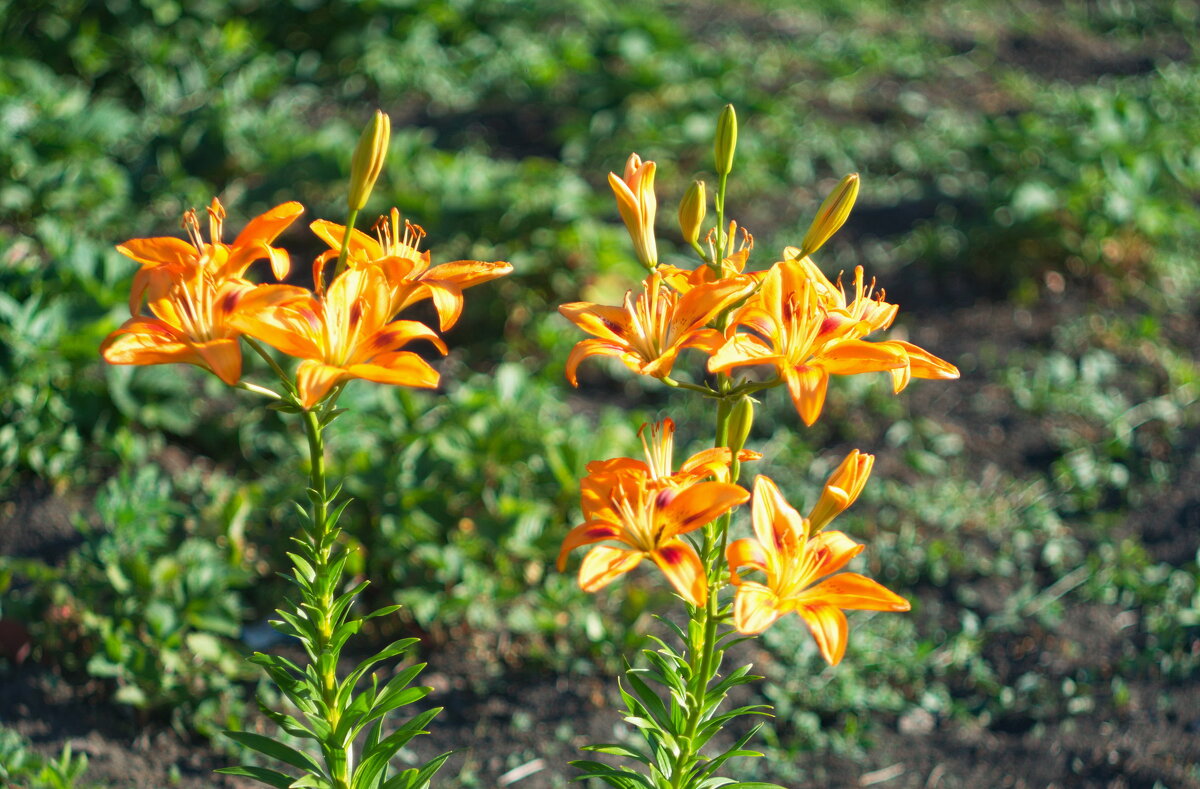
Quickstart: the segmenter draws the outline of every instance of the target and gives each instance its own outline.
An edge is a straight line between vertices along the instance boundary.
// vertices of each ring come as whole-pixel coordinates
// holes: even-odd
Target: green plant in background
[[[248,678],[235,642],[241,631],[243,607],[239,592],[250,579],[235,550],[237,523],[228,523],[222,532],[180,525],[185,516],[176,499],[188,486],[171,483],[156,466],[145,466],[109,480],[96,498],[96,523],[78,523],[82,543],[61,567],[34,560],[0,558],[0,569],[27,580],[6,593],[6,609],[26,612],[42,655],[53,652],[62,664],[114,682],[114,700],[140,710],[143,721],[166,715],[178,730],[212,733],[241,717],[238,681]],[[214,495],[219,479],[193,480]],[[225,547],[213,543],[218,535]]]
[[[73,754],[70,745],[65,746],[57,758],[49,759],[41,757],[31,750],[28,743],[14,731],[0,726],[0,777],[10,789],[77,789],[87,770],[88,760],[85,754]]]

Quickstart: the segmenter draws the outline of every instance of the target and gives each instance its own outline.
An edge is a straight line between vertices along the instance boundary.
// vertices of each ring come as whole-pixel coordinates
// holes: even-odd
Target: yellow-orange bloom
[[[686,348],[697,348],[711,354],[723,343],[724,337],[719,331],[706,327],[720,312],[746,294],[749,286],[740,279],[730,280],[696,286],[682,295],[665,285],[658,271],[650,274],[644,282],[644,291],[635,298],[628,292],[623,307],[607,306],[586,302],[578,302],[560,305],[559,312],[594,337],[577,343],[567,360],[566,377],[573,386],[578,386],[576,373],[578,365],[589,356],[597,355],[615,357],[636,373],[662,378],[669,375],[679,352]]]
[[[286,275],[289,263],[286,253],[269,245],[303,210],[297,203],[285,203],[254,219],[230,246],[221,242],[224,209],[215,198],[209,208],[210,243],[203,242],[195,211],[187,211],[183,221],[192,243],[175,238],[131,239],[116,249],[143,265],[135,275],[130,302],[132,317],[102,342],[101,353],[109,363],[139,365],[190,363],[211,371],[229,385],[236,384],[241,375],[242,357],[234,317],[244,311],[256,312],[304,295],[304,289],[283,285],[255,285],[241,276],[253,261],[269,257],[277,275]],[[154,317],[139,316],[143,298]]]
[[[786,384],[798,414],[807,425],[814,424],[823,406],[830,376],[885,371],[891,371],[897,392],[910,376],[950,378],[958,377],[957,369],[914,345],[898,341],[868,342],[861,338],[890,321],[894,307],[861,292],[861,272],[856,279],[860,294],[849,304],[828,281],[815,280],[804,260],[790,260],[777,263],[764,276],[760,289],[733,316],[727,331],[728,341],[710,357],[708,368],[712,372],[725,372],[740,365],[772,364]],[[739,326],[751,329],[752,333],[734,333]]]
[[[587,592],[597,591],[649,558],[663,571],[674,588],[687,602],[700,607],[708,597],[706,571],[693,546],[680,536],[700,528],[749,498],[749,494],[739,486],[721,481],[699,481],[711,475],[728,480],[729,450],[711,450],[694,455],[677,473],[671,467],[673,424],[669,419],[653,430],[650,443],[643,437],[648,462],[621,458],[589,464],[589,474],[581,483],[581,504],[586,521],[572,529],[565,538],[558,559],[558,570],[564,570],[569,552],[578,547],[592,545],[579,570],[579,585]],[[723,476],[718,467],[722,462],[726,466]],[[614,542],[618,545],[593,545],[602,542]]]
[[[433,330],[418,321],[390,321],[390,289],[378,269],[348,269],[335,279],[320,297],[312,294],[256,313],[242,312],[232,321],[247,334],[262,340],[286,354],[302,359],[297,371],[297,387],[302,405],[310,409],[323,399],[333,386],[348,379],[359,378],[386,384],[431,388],[437,386],[439,374],[416,353],[397,350],[416,338],[428,340],[445,355],[446,346]]]
[[[195,210],[185,213],[183,225],[189,236],[189,241],[171,237],[131,239],[115,247],[118,251],[141,264],[141,268],[135,275],[130,301],[130,314],[137,315],[146,290],[157,273],[169,272],[173,276],[195,275],[202,270],[213,283],[242,277],[251,263],[264,258],[268,259],[277,280],[285,279],[290,270],[290,260],[285,250],[270,245],[304,210],[298,202],[284,202],[252,220],[230,245],[221,242],[225,210],[215,197],[208,208],[210,241],[204,242]]]
[[[154,318],[136,316],[129,319],[103,342],[100,353],[111,364],[143,365],[189,363],[211,371],[229,385],[235,385],[241,377],[242,359],[236,317],[241,312],[256,312],[304,295],[304,289],[283,285],[255,285],[243,279],[231,279],[216,283],[201,270],[189,277],[155,277],[149,288],[153,294],[148,303]]]
[[[425,230],[405,220],[402,227],[399,211],[393,208],[387,217],[381,217],[374,227],[376,238],[355,229],[349,239],[347,261],[350,268],[376,268],[383,274],[389,289],[389,317],[393,317],[408,306],[426,298],[431,298],[438,314],[440,329],[444,332],[453,326],[461,315],[464,289],[509,274],[513,267],[508,263],[461,260],[430,267],[430,253],[419,249]],[[310,227],[331,248],[316,259],[314,277],[317,282],[322,281],[320,271],[329,259],[338,257],[346,227],[324,220],[316,220]]]
[[[824,659],[835,666],[843,656],[848,638],[848,623],[842,610],[908,611],[911,607],[908,602],[876,582],[857,573],[842,573],[825,578],[839,570],[865,548],[839,531],[823,531],[811,537],[811,524],[785,501],[775,484],[768,477],[760,476],[755,480],[752,521],[756,537],[736,540],[726,548],[732,581],[737,587],[734,604],[734,625],[744,634],[760,633],[786,613],[795,612],[808,626]],[[766,575],[765,584],[746,580],[738,572],[744,568],[761,571]]]
[[[633,241],[637,258],[648,268],[653,268],[658,263],[654,225],[657,205],[653,187],[656,164],[652,161],[644,161],[634,152],[628,159],[622,177],[610,172],[607,178],[617,200],[619,212]]]

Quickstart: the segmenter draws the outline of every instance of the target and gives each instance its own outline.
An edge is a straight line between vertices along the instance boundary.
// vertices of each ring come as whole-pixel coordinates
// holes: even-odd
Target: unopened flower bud
[[[742,396],[732,407],[728,423],[727,443],[731,451],[731,455],[736,458],[739,452],[744,446],[753,423],[754,413],[753,400],[748,396]]]
[[[351,211],[361,210],[367,201],[384,164],[390,139],[390,117],[377,109],[373,119],[363,131],[354,153],[352,161],[348,206]]]
[[[707,213],[705,182],[697,180],[691,186],[685,194],[680,204],[678,217],[681,230],[685,240],[691,244],[696,244],[698,240],[701,226]]]
[[[854,173],[844,177],[835,189],[823,202],[801,244],[800,257],[810,255],[822,246],[845,222],[855,202],[859,189],[859,175]]]
[[[820,498],[809,515],[812,533],[818,532],[854,502],[862,491],[873,466],[874,456],[856,450],[851,451],[826,482]]]
[[[722,111],[718,121],[714,147],[716,171],[720,175],[727,175],[732,169],[733,162],[737,139],[737,122],[736,113],[732,104],[728,104]]]

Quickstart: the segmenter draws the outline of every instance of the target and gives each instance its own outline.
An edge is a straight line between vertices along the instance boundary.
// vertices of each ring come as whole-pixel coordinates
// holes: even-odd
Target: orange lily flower
[[[136,273],[130,298],[130,313],[136,316],[146,290],[157,272],[167,271],[180,276],[202,270],[215,282],[241,278],[252,263],[267,257],[277,280],[286,278],[290,270],[290,260],[285,250],[270,245],[304,210],[298,202],[284,202],[252,220],[230,245],[221,241],[225,210],[215,197],[208,208],[210,242],[203,242],[199,221],[193,209],[184,214],[183,225],[189,236],[189,241],[171,237],[131,239],[115,247],[118,251],[141,264],[142,268]]]
[[[888,310],[870,306],[881,303],[863,296],[843,308],[830,303],[833,297],[820,281],[815,281],[802,261],[792,260],[776,263],[767,273],[758,292],[732,316],[726,343],[710,357],[708,368],[712,372],[725,372],[740,365],[773,364],[786,385],[799,415],[808,426],[815,422],[823,406],[830,376],[892,370],[894,389],[898,381],[914,375],[928,377],[957,377],[957,368],[910,344],[897,341],[873,343],[861,339],[874,328],[872,322],[887,318]],[[732,334],[739,325],[751,329],[754,333]]]
[[[582,481],[582,506],[586,522],[573,528],[565,538],[558,559],[558,570],[563,571],[569,552],[579,547],[612,540],[619,545],[596,545],[588,551],[579,570],[579,586],[589,593],[600,589],[649,558],[657,564],[680,596],[696,607],[706,603],[708,590],[705,567],[692,545],[680,536],[702,527],[748,499],[750,495],[739,486],[725,482],[698,481],[712,475],[721,476],[714,466],[722,462],[719,452],[704,452],[692,457],[677,473],[671,469],[673,423],[668,420],[653,430],[654,448],[643,439],[647,454],[646,464],[626,457],[589,465],[590,474]],[[728,479],[728,449],[724,450],[724,479]]]
[[[349,269],[334,279],[325,293],[317,297],[311,295],[254,313],[240,313],[233,322],[247,334],[262,340],[286,354],[302,359],[297,371],[297,385],[302,405],[310,409],[323,399],[334,385],[354,377],[387,384],[432,388],[438,385],[439,374],[416,353],[396,350],[415,339],[429,340],[444,354],[448,351],[443,341],[429,328],[420,322],[403,320],[390,322],[389,289],[378,269]]]
[[[425,230],[405,220],[401,228],[399,211],[393,208],[387,217],[381,217],[374,227],[377,237],[372,237],[356,229],[352,231],[348,246],[348,265],[352,268],[378,268],[384,275],[390,291],[389,304],[390,316],[394,316],[410,305],[426,298],[431,298],[439,317],[440,330],[445,331],[452,327],[461,315],[464,289],[511,273],[512,267],[509,263],[462,260],[430,267],[430,252],[418,250]],[[325,220],[317,220],[309,227],[331,247],[314,262],[314,280],[321,282],[320,272],[327,262],[338,255],[345,232],[345,227]]]
[[[756,538],[737,539],[726,548],[732,581],[737,587],[734,604],[734,624],[738,631],[747,634],[760,633],[786,613],[795,612],[808,626],[824,659],[833,666],[842,660],[848,638],[848,623],[842,610],[871,610],[901,612],[911,610],[908,602],[876,582],[856,573],[841,573],[828,578],[824,577],[836,572],[865,548],[841,532],[828,530],[811,537],[811,524],[784,500],[776,485],[768,477],[758,476],[755,481],[752,520]],[[743,580],[738,571],[743,568],[759,570],[766,575],[766,583]]]
[[[651,425],[643,424],[638,433],[646,457],[645,461],[629,458],[616,458],[588,463],[585,468],[591,476],[614,473],[639,474],[655,484],[685,485],[711,477],[723,482],[729,482],[730,449],[726,447],[716,447],[703,450],[686,460],[677,471],[673,471],[673,458],[675,422],[668,417]],[[739,463],[761,459],[761,453],[743,448],[738,454]]]
[[[835,287],[809,257],[797,257],[800,251],[792,246],[784,249],[784,259],[794,259],[805,268],[806,273],[817,289],[822,303],[827,310],[827,324],[856,322],[866,327],[868,332],[885,329],[890,326],[899,310],[898,305],[885,302],[885,293],[881,288],[876,294],[874,280],[869,286],[865,286],[862,266],[855,268],[854,299],[848,299],[839,281]],[[904,351],[906,364],[889,371],[893,379],[893,392],[898,393],[904,389],[913,377],[932,379],[957,379],[960,373],[955,366],[908,342],[892,340],[885,343]]]
[[[212,372],[228,385],[235,385],[241,377],[242,357],[238,338],[242,333],[236,326],[236,316],[243,311],[256,312],[307,294],[302,288],[284,285],[255,285],[243,279],[230,279],[217,283],[202,269],[190,276],[167,277],[153,276],[147,286],[151,293],[149,308],[155,317],[133,316],[107,338],[101,346],[101,355],[111,364],[148,365],[174,363],[190,363]]]
[[[668,376],[680,351],[686,348],[698,348],[708,353],[714,352],[725,339],[719,331],[705,327],[723,310],[747,293],[748,284],[738,279],[699,285],[680,295],[664,284],[662,274],[655,270],[644,282],[644,291],[635,298],[628,292],[623,307],[605,306],[587,302],[577,302],[561,305],[559,312],[594,337],[577,343],[569,356],[565,375],[572,386],[578,386],[576,369],[585,358],[595,355],[615,357],[636,373],[662,378]]]

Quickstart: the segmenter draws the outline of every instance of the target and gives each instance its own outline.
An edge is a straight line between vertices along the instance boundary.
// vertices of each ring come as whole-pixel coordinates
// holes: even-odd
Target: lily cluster
[[[511,265],[503,262],[458,261],[430,267],[430,252],[418,249],[424,231],[407,221],[402,226],[396,209],[375,224],[375,237],[354,229],[343,248],[346,227],[319,219],[310,228],[330,248],[313,262],[313,290],[282,283],[292,271],[288,252],[271,244],[304,210],[297,202],[284,203],[253,219],[231,244],[222,240],[225,210],[215,197],[208,209],[209,238],[205,241],[196,211],[187,211],[182,221],[189,240],[170,237],[131,239],[116,249],[140,264],[129,301],[132,317],[106,339],[100,351],[109,363],[138,365],[190,363],[214,373],[228,385],[238,385],[242,375],[241,336],[259,340],[300,361],[293,385],[301,407],[311,409],[337,385],[356,378],[387,384],[429,388],[438,386],[439,374],[422,356],[403,348],[415,340],[425,340],[444,355],[448,349],[437,332],[420,321],[396,319],[402,310],[424,299],[432,299],[443,331],[452,327],[462,312],[462,289],[510,273]],[[266,258],[278,283],[258,285],[245,277],[250,265]],[[326,287],[323,275],[329,261],[340,257],[345,260]],[[145,301],[151,316],[140,314]]]
[[[783,385],[804,425],[812,425],[821,416],[831,376],[885,372],[897,394],[914,378],[957,379],[956,367],[910,342],[873,336],[890,327],[900,309],[856,266],[848,285],[840,274],[832,281],[810,257],[845,223],[859,190],[859,175],[848,175],[825,201],[800,246],[787,247],[766,270],[748,271],[753,236],[724,217],[724,183],[732,166],[737,120],[728,107],[717,130],[716,158],[721,187],[716,195],[717,223],[698,243],[707,208],[704,183],[696,182],[683,199],[678,216],[682,234],[699,255],[700,264],[691,269],[660,262],[653,226],[658,203],[652,187],[656,164],[631,154],[622,177],[610,173],[609,182],[647,277],[617,305],[576,302],[562,305],[558,311],[592,337],[578,342],[566,362],[567,381],[578,387],[579,364],[592,356],[613,357],[634,373],[658,379],[670,387],[702,394],[718,404],[718,447],[689,459],[678,472],[669,467],[674,425],[669,419],[652,429],[645,463],[626,458],[590,464],[581,485],[584,521],[567,535],[558,560],[562,570],[571,549],[592,544],[580,568],[579,583],[594,592],[648,558],[662,570],[676,592],[694,609],[705,607],[713,586],[733,585],[736,594],[728,618],[741,634],[760,633],[785,613],[795,611],[810,628],[825,659],[835,665],[844,654],[847,626],[842,609],[908,611],[908,602],[878,584],[852,572],[833,575],[864,548],[841,532],[824,530],[829,521],[854,501],[871,471],[873,456],[852,451],[828,480],[820,499],[806,518],[785,501],[774,481],[759,475],[751,493],[737,484],[739,462],[759,456],[742,448],[753,413],[750,395]],[[729,512],[750,500],[752,536],[728,541]],[[703,353],[703,368],[688,382],[671,377],[683,350]],[[712,524],[718,529],[696,545],[685,537]],[[723,557],[728,564],[722,571],[710,566]],[[738,408],[742,424],[731,417]]]

